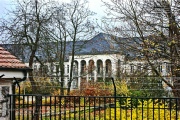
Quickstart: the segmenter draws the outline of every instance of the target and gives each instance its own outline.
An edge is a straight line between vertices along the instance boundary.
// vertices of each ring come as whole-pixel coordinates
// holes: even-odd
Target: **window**
[[[167,62],[166,66],[166,70],[168,73],[171,72],[171,64],[168,64]]]
[[[100,74],[100,73],[101,68],[100,70],[100,64],[98,64],[97,67],[97,73]]]
[[[137,71],[141,72],[141,64],[138,64],[137,69]]]
[[[106,64],[106,73],[108,73],[108,64]]]
[[[83,63],[81,63],[81,73],[85,73],[85,64]]]
[[[51,65],[51,73],[53,73],[54,69],[54,65],[52,63]]]
[[[34,71],[38,70],[37,69],[37,65],[34,65]]]
[[[102,66],[102,62],[103,61],[99,60],[97,62],[97,72],[98,74],[102,74],[103,64]]]
[[[41,66],[42,70],[42,75],[44,76],[48,74],[49,70],[48,65],[43,65],[45,66]]]
[[[92,60],[89,61],[89,66],[88,71],[91,75],[92,74],[94,69],[94,61]]]
[[[161,72],[162,72],[162,65],[158,65],[158,71]]]
[[[131,65],[130,68],[130,72],[133,73],[134,73],[134,65]]]
[[[78,69],[76,64],[74,64],[73,67],[73,73],[74,75],[78,75]]]
[[[111,73],[111,69],[112,65],[111,67],[111,61],[110,60],[106,60],[106,65],[105,69],[107,74]]]

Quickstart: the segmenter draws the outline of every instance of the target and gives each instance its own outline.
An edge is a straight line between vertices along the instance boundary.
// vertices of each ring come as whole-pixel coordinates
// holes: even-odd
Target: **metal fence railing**
[[[13,120],[63,120],[119,120],[158,120],[177,120],[180,118],[179,109],[180,98],[153,98],[131,97],[107,96],[106,97],[102,96],[62,96],[40,95],[23,95],[9,95],[9,100],[10,102],[9,107],[10,119]]]

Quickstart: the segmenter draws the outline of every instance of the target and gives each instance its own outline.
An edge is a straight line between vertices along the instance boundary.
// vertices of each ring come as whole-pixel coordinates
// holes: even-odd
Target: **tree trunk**
[[[37,96],[36,99],[36,105],[34,110],[33,119],[34,120],[39,120],[40,110],[41,105],[40,107],[41,101],[40,96]],[[33,77],[33,72],[32,70],[29,74],[29,79],[31,83],[32,91],[33,94],[38,94],[37,91],[37,87]],[[36,50],[32,50],[32,51],[29,61],[29,67],[32,68],[33,68],[33,64]]]
[[[60,95],[64,95],[64,77],[61,76],[61,80],[60,85],[61,89],[60,87]],[[60,74],[63,75],[65,73],[61,74],[63,73]]]

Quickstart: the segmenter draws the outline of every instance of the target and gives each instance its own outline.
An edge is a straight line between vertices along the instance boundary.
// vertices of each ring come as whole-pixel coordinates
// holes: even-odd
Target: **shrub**
[[[81,89],[81,94],[84,96],[112,96],[113,94],[111,90],[110,91],[109,87],[105,86],[105,83],[103,82],[89,82],[91,83],[87,83],[84,89]]]
[[[126,81],[124,80],[118,81],[120,80],[116,80],[115,85],[116,83],[116,89],[117,93],[115,93],[119,96],[129,96],[130,94]]]
[[[165,96],[165,91],[162,84],[161,78],[155,77],[151,77],[146,76],[142,77],[133,77],[128,84],[129,90],[130,88],[131,96],[134,97],[160,97]]]
[[[169,108],[166,102],[158,102],[159,100],[157,99],[156,101],[151,99],[148,100],[138,101],[139,104],[135,108],[127,110],[127,109],[116,108],[116,118],[118,119],[122,119],[122,120],[126,119],[139,120],[171,120],[169,119],[175,120],[179,115],[177,110],[173,109],[169,109]],[[114,120],[114,109],[110,108],[106,109],[106,120]],[[125,104],[129,107],[126,108],[131,108],[130,103],[131,102],[129,102]],[[120,107],[122,105],[121,103]],[[137,102],[137,99],[136,100]]]
[[[36,92],[36,93],[41,94],[54,94],[54,91],[58,91],[59,89],[59,84],[56,82],[49,81],[51,80],[48,78],[37,78],[39,79],[35,79],[35,83],[37,88],[38,88]],[[21,83],[20,84],[20,94],[24,94],[22,93],[28,94],[32,94],[32,89],[30,81],[25,81]],[[19,91],[19,89],[17,86],[16,88],[16,92],[18,95]]]

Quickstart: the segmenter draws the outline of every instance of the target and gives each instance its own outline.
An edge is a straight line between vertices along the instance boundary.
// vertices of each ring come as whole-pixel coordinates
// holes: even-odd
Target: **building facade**
[[[73,64],[73,81],[71,85],[73,89],[80,88],[82,81],[108,81],[112,78],[119,78],[135,76],[139,74],[153,75],[152,71],[147,62],[140,55],[137,51],[130,50],[127,46],[135,46],[139,49],[142,49],[141,44],[137,45],[138,38],[133,38],[136,43],[128,40],[127,38],[119,38],[108,34],[101,33],[86,41],[78,41],[76,45],[78,50],[75,52]],[[50,62],[46,61],[42,68],[41,64],[35,61],[33,67],[34,75],[38,77],[38,72],[43,73],[47,76],[52,78],[54,80],[60,81],[62,76],[60,72],[58,61]],[[69,80],[71,65],[72,57],[69,53],[71,50],[71,41],[67,45],[66,60],[63,65],[64,65],[64,85],[66,88]],[[160,73],[164,76],[169,76],[170,68],[168,61],[163,59],[156,60],[156,67]],[[37,56],[42,56],[43,61],[47,57],[43,55],[43,51],[39,51]],[[28,66],[28,60],[25,60],[27,64]],[[28,55],[28,52],[25,54]],[[29,58],[28,57],[23,58]]]

